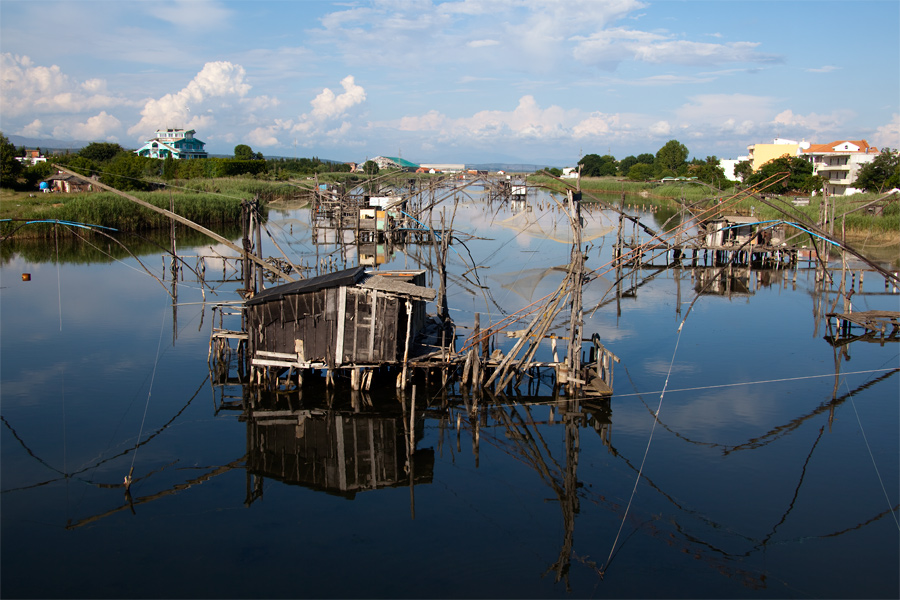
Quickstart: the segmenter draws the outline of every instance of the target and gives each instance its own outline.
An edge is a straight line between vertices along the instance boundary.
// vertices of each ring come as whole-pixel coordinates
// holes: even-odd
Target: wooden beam
[[[242,255],[246,254],[244,249],[216,233],[173,212],[155,206],[149,203],[104,184],[54,164],[53,166],[61,171],[77,177],[96,186],[121,196],[146,208],[164,215],[204,234],[238,252]],[[295,279],[255,255],[246,253],[249,258],[260,266],[274,273],[289,282],[297,281]]]

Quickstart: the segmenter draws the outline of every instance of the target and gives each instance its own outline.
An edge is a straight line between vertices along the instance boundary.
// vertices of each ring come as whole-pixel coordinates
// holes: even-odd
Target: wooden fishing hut
[[[336,369],[351,369],[352,388],[369,387],[372,368],[403,365],[402,387],[406,385],[406,368],[415,339],[426,329],[425,303],[435,298],[435,290],[423,286],[426,271],[401,271],[367,272],[365,267],[360,266],[266,289],[246,302],[251,364],[258,380],[272,369],[293,370],[325,369],[329,383]]]
[[[753,261],[762,262],[781,262],[786,252],[790,263],[796,262],[797,256],[793,249],[784,249],[785,231],[783,224],[774,225],[762,222],[755,216],[729,215],[707,220],[701,224],[703,235],[703,249],[713,251],[717,263],[734,262],[748,264]]]

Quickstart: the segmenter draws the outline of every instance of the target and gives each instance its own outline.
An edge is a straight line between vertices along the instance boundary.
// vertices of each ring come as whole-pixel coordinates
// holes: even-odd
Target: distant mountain
[[[7,137],[12,144],[17,147],[23,146],[32,149],[39,147],[43,150],[53,149],[54,150],[78,150],[92,143],[88,141],[72,140],[58,140],[50,138],[32,138],[16,135],[8,135]]]

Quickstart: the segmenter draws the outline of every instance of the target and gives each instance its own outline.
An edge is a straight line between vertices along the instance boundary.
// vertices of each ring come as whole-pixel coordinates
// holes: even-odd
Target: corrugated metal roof
[[[434,300],[436,293],[433,289],[416,285],[395,277],[374,274],[359,286],[362,288],[378,290],[427,300]]]
[[[386,156],[384,157],[394,162],[400,166],[406,168],[419,168],[419,165],[406,160],[399,157],[390,157]]]
[[[259,293],[247,302],[247,305],[255,305],[282,299],[285,296],[313,292],[328,288],[355,285],[365,274],[365,266],[360,266],[335,272],[270,288]]]

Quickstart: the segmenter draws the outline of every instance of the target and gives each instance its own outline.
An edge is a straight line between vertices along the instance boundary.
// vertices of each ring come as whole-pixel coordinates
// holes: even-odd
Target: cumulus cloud
[[[485,47],[496,46],[500,44],[500,42],[496,40],[490,39],[485,39],[481,40],[475,40],[469,41],[466,45],[471,48],[480,48]]]
[[[39,119],[35,119],[34,121],[24,127],[16,134],[29,137],[39,137],[44,134],[43,129],[44,125]]]
[[[424,114],[403,117],[398,120],[372,123],[372,129],[382,128],[414,133],[427,134],[428,138],[444,145],[492,142],[499,145],[521,142],[533,142],[578,140],[588,144],[595,140],[611,141],[644,140],[670,134],[679,128],[667,121],[653,121],[649,116],[638,114],[608,113],[597,111],[588,113],[578,109],[567,109],[554,105],[547,107],[541,107],[533,96],[525,95],[520,98],[516,107],[511,110],[488,110],[457,118],[451,118],[436,110],[431,110]]]
[[[545,109],[539,106],[533,96],[527,95],[520,98],[519,103],[513,111],[481,111],[470,117],[465,117],[455,120],[454,127],[460,127],[476,137],[487,137],[498,134],[511,135],[516,138],[553,138],[566,135],[570,126],[577,117],[578,111],[567,111],[558,106],[551,106]]]
[[[106,113],[105,110],[98,114],[89,118],[83,123],[62,124],[54,128],[53,132],[53,136],[59,138],[65,138],[85,140],[97,140],[101,139],[114,142],[119,140],[111,133],[119,130],[121,126],[121,122],[115,117]]]
[[[35,65],[29,57],[3,53],[0,57],[0,102],[7,117],[43,113],[65,113],[72,114],[120,105],[126,103],[123,99],[109,95],[104,81],[99,79],[91,79],[81,83],[66,75],[58,65],[46,66]]]
[[[344,115],[349,108],[365,101],[366,93],[362,87],[356,84],[353,76],[348,75],[341,82],[344,92],[337,96],[330,88],[326,88],[315,98],[310,102],[313,107],[312,116],[320,120],[331,119]]]
[[[279,145],[279,140],[276,136],[277,128],[272,126],[268,127],[259,127],[250,131],[247,135],[247,141],[251,146],[270,147]]]
[[[609,115],[595,114],[581,121],[573,128],[572,133],[575,138],[582,138],[603,135],[611,132],[611,125],[615,125],[618,121],[618,117]]]
[[[196,128],[201,124],[211,123],[209,115],[204,118],[191,118],[191,111],[203,107],[205,103],[212,99],[229,98],[244,98],[252,86],[244,82],[245,72],[244,67],[224,61],[206,63],[201,71],[180,91],[168,94],[158,99],[149,99],[141,112],[142,117],[139,122],[127,130],[130,135],[146,135],[161,127],[179,124]]]
[[[887,148],[891,148],[895,150],[900,149],[900,113],[894,113],[891,121],[883,126],[878,127],[872,139],[872,143],[880,149]]]
[[[672,132],[672,127],[666,120],[661,120],[651,125],[649,128],[650,133],[657,136],[663,136],[668,135]]]
[[[791,109],[781,111],[772,121],[773,125],[781,126],[788,129],[815,135],[825,134],[839,131],[855,117],[855,113],[847,109],[836,110],[829,114],[810,113],[806,115],[795,114]]]
[[[270,147],[282,145],[282,139],[285,135],[302,136],[309,138],[320,135],[335,139],[345,136],[352,128],[351,123],[345,120],[336,127],[331,126],[333,122],[345,116],[351,108],[365,102],[366,93],[363,87],[356,84],[353,76],[347,76],[341,82],[344,92],[336,95],[330,88],[324,88],[310,103],[312,110],[308,113],[301,115],[296,119],[275,119],[271,122],[257,126],[247,134],[247,141],[254,146]],[[261,99],[257,105],[278,105],[277,101],[266,102]],[[302,145],[309,145],[305,140]]]

